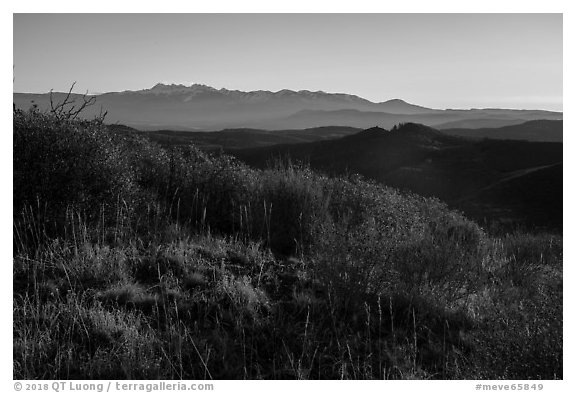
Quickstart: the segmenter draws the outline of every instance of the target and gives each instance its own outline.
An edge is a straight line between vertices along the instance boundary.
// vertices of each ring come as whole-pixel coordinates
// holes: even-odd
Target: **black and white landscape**
[[[13,373],[15,379],[563,379],[563,195],[562,16],[553,14],[259,15],[34,15],[14,14],[15,82],[13,97],[13,245],[14,334]],[[216,85],[179,82],[179,68],[210,80],[223,79]],[[91,30],[100,32],[101,51],[117,63],[94,61]],[[77,53],[66,53],[67,40],[84,40]],[[49,53],[42,75],[33,69]],[[63,24],[85,28],[70,36]],[[216,26],[233,36],[201,29]],[[159,72],[164,82],[146,83]],[[70,85],[62,86],[69,65]],[[90,90],[83,95],[73,80]],[[261,28],[274,25],[268,38]],[[106,21],[109,31],[98,30]]]
[[[354,95],[307,91],[294,91],[286,89],[274,92],[268,91],[244,91],[220,89],[198,84],[189,86],[159,83],[148,89],[94,95],[98,105],[85,111],[84,116],[97,116],[101,107],[108,109],[107,120],[146,130],[168,129],[193,131],[197,130],[210,131],[233,127],[275,130],[335,126],[367,128],[377,125],[388,128],[402,122],[414,122],[441,129],[454,128],[490,128],[515,125],[532,120],[562,120],[562,112],[537,110],[483,109],[457,110],[436,110],[408,103],[400,99],[396,99],[375,103]],[[50,108],[50,94],[30,94],[14,93],[14,102],[20,107],[27,107],[34,103],[42,109]],[[60,93],[53,96],[56,101],[63,100],[66,94]],[[71,98],[81,99],[80,94]]]

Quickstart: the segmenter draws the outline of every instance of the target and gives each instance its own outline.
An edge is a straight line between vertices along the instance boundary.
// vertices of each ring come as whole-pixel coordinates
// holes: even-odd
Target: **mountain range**
[[[252,128],[268,130],[297,129],[332,126],[354,127],[363,129],[375,126],[390,128],[398,123],[415,122],[438,128],[476,128],[509,126],[533,120],[561,120],[564,115],[560,112],[537,110],[489,109],[434,109],[412,104],[399,99],[394,99],[382,102],[373,102],[355,95],[304,90],[296,91],[286,89],[275,92],[262,90],[245,92],[237,90],[219,89],[200,84],[194,84],[190,86],[160,83],[148,89],[132,91],[112,92],[95,95],[96,104],[84,112],[86,117],[98,116],[101,108],[108,111],[106,120],[111,123],[119,123],[142,130],[157,130],[161,129],[211,131],[227,128]],[[43,110],[50,108],[50,94],[13,93],[13,100],[16,107],[26,109],[34,105]],[[53,93],[53,102],[60,102],[64,100],[66,93]],[[81,95],[73,94],[72,99],[80,100]]]

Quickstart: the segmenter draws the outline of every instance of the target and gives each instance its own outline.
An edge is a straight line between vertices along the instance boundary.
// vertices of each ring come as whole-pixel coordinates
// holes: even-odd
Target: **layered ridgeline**
[[[206,150],[213,151],[251,148],[287,144],[292,144],[336,139],[361,132],[362,128],[333,126],[286,130],[271,130],[243,128],[234,128],[211,132],[166,130],[148,131],[140,131],[124,125],[109,125],[117,131],[131,133],[139,133],[164,146],[172,146],[192,144]],[[563,142],[563,122],[559,120],[536,120],[512,126],[493,128],[471,129],[440,129],[442,133],[470,139],[486,139],[519,140],[539,142]]]
[[[467,128],[496,127],[517,124],[532,120],[562,120],[562,113],[536,110],[481,109],[461,110],[437,110],[414,105],[398,99],[376,103],[354,95],[321,92],[283,90],[275,92],[261,90],[248,92],[215,88],[198,84],[189,86],[158,84],[149,89],[106,93],[95,96],[97,105],[86,109],[83,115],[90,117],[98,114],[101,107],[108,112],[107,120],[113,123],[117,122],[140,129],[215,130],[226,128],[251,128],[275,130],[284,129],[299,129],[329,126],[339,126],[367,128],[377,125],[388,128],[400,122],[415,122],[439,128]],[[13,93],[15,106],[24,110],[36,104],[41,110],[50,107],[50,94]],[[53,102],[61,102],[66,93],[54,93]]]
[[[234,379],[253,378],[386,379],[390,378],[543,379],[562,378],[562,237],[516,233],[495,237],[437,200],[409,194],[352,176],[328,177],[304,167],[278,164],[268,169],[252,169],[226,155],[212,156],[190,145],[165,149],[136,133],[110,129],[100,122],[70,121],[64,116],[14,111],[14,331],[14,379]],[[410,138],[411,143],[438,151],[453,143],[452,138],[420,125],[389,132],[389,139]],[[375,143],[384,131],[375,128],[340,140],[347,144]],[[402,152],[409,160],[419,153],[407,145]]]

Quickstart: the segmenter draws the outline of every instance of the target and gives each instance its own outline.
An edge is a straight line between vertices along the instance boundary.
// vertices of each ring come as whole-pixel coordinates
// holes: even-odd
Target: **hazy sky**
[[[318,90],[355,94],[376,102],[396,98],[434,108],[496,107],[562,110],[562,14],[14,14],[14,92],[42,92],[67,90],[73,81],[78,81],[76,91],[105,92],[149,88],[158,82],[191,84],[200,83],[219,88],[246,90]]]

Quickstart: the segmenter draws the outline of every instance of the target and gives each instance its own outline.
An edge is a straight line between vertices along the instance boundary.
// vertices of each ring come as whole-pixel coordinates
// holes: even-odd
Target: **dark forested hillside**
[[[448,128],[442,129],[442,132],[451,135],[477,139],[487,138],[494,139],[521,140],[540,142],[563,142],[563,120],[535,120],[519,124],[494,128],[478,128],[474,129],[468,128]]]
[[[264,167],[275,158],[289,159],[307,163],[313,168],[332,174],[357,173],[387,185],[412,191],[427,196],[435,196],[460,209],[482,222],[487,220],[496,223],[513,223],[532,226],[541,226],[561,230],[561,210],[556,207],[561,204],[562,178],[556,174],[550,177],[536,176],[535,171],[547,169],[552,172],[561,172],[562,143],[545,143],[505,140],[483,140],[477,141],[450,136],[428,127],[415,124],[405,124],[390,131],[374,128],[336,140],[294,145],[287,145],[243,150],[233,153],[240,159],[257,167]],[[505,187],[508,191],[487,197],[487,190]],[[536,208],[541,214],[529,215],[523,213]],[[556,203],[549,202],[556,197]],[[531,195],[541,195],[530,199]]]

